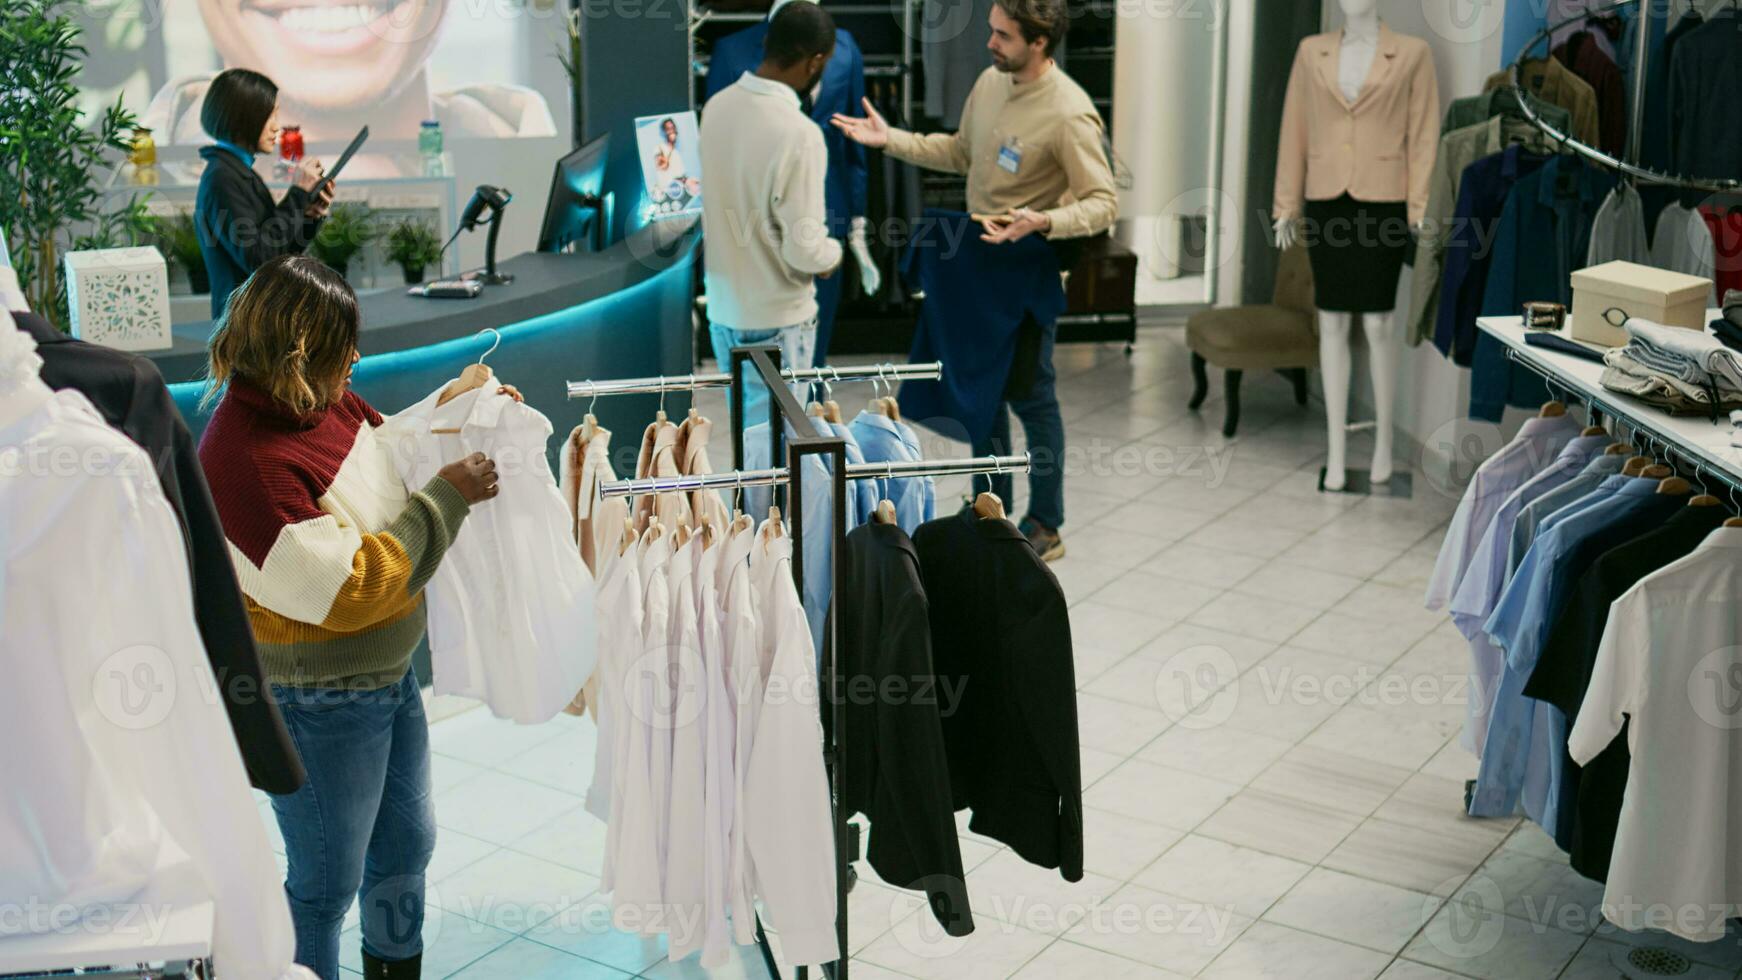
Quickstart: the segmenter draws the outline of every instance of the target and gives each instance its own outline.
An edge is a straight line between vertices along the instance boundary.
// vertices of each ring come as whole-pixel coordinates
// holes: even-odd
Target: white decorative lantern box
[[[65,257],[65,277],[67,285],[72,335],[86,341],[128,351],[160,350],[172,347],[171,320],[167,266],[163,257],[155,248],[143,246],[68,252]]]

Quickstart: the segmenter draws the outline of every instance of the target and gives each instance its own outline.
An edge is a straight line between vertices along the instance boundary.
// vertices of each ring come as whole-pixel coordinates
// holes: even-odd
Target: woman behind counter
[[[222,317],[232,291],[268,260],[283,255],[301,254],[313,239],[332,202],[333,186],[330,182],[317,198],[312,192],[324,173],[321,163],[312,157],[301,161],[292,175],[292,186],[276,204],[264,180],[253,169],[255,154],[273,154],[279,135],[277,86],[263,74],[245,69],[227,69],[214,78],[201,105],[201,124],[215,144],[199,150],[206,163],[194,206],[196,231],[210,280],[212,317]]]

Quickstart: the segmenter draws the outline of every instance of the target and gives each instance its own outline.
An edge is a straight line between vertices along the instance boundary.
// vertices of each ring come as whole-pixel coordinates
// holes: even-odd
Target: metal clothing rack
[[[1522,83],[1521,69],[1539,45],[1545,45],[1545,57],[1553,58],[1552,49],[1547,45],[1555,32],[1563,27],[1639,5],[1641,0],[1615,0],[1546,26],[1526,43],[1509,68],[1512,91],[1525,119],[1563,148],[1642,183],[1713,193],[1733,193],[1742,191],[1742,179],[1692,177],[1669,174],[1638,164],[1650,44],[1643,41],[1648,34],[1656,0],[1649,0],[1641,7],[1639,28],[1642,40],[1638,45],[1634,71],[1636,83],[1630,115],[1628,160],[1622,160],[1586,144],[1542,119],[1531,106]]]
[[[902,378],[940,378],[941,364],[903,365],[887,364],[855,367],[781,370],[778,345],[735,347],[730,354],[730,370],[719,374],[567,383],[569,398],[729,387],[733,471],[711,475],[614,481],[600,485],[601,498],[679,491],[786,485],[794,585],[803,595],[803,506],[790,504],[804,500],[805,456],[826,457],[832,488],[831,596],[837,596],[843,575],[846,533],[846,481],[872,478],[962,475],[1026,471],[1031,466],[1028,455],[916,462],[848,464],[842,436],[817,434],[811,425],[789,439],[784,439],[785,420],[809,418],[787,385],[793,381],[864,382]],[[852,865],[859,852],[857,828],[848,821],[844,767],[847,721],[839,699],[843,691],[838,620],[830,611],[824,633],[824,657],[830,701],[834,705],[824,755],[832,792],[832,814],[835,844],[838,959],[821,970],[832,980],[848,980],[850,959],[848,897],[855,875]],[[787,466],[744,472],[745,370],[756,370],[769,394],[772,459],[779,460],[785,442]],[[779,969],[759,917],[754,932],[770,977],[780,978]],[[798,980],[807,980],[808,967],[797,967]]]

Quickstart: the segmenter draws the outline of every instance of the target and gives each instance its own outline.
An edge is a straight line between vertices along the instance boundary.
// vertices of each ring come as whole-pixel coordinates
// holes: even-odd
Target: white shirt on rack
[[[483,699],[495,715],[528,725],[549,720],[570,703],[592,673],[597,654],[593,580],[572,541],[572,519],[544,454],[552,429],[548,419],[531,407],[495,390],[493,383],[438,404],[442,388],[392,418],[382,427],[406,487],[422,487],[445,465],[480,451],[497,463],[500,494],[475,507],[428,584],[429,640],[436,692]]]
[[[816,965],[840,958],[836,929],[836,862],[830,792],[824,762],[815,651],[802,604],[790,574],[791,540],[785,536],[769,539],[759,604],[764,641],[771,658],[746,780],[746,833],[755,888],[766,910],[770,927],[779,933],[783,958],[790,965]]]
[[[671,541],[661,529],[657,535],[651,527],[642,537],[634,553],[638,567],[643,601],[642,634],[619,678],[628,707],[619,730],[625,737],[618,747],[620,766],[615,769],[611,824],[617,829],[614,869],[613,922],[619,930],[649,935],[658,933],[663,922],[664,851],[671,768],[670,731],[660,731],[661,711],[669,710],[666,656],[672,611],[671,593],[666,570],[672,559]]]
[[[9,806],[0,809],[0,905],[17,908],[67,903],[84,906],[132,898],[156,871],[160,849],[171,842],[189,856],[208,892],[187,899],[214,904],[213,960],[226,977],[265,978],[303,974],[291,964],[295,943],[282,883],[194,620],[190,575],[179,525],[142,450],[106,425],[84,396],[72,391],[52,392],[38,378],[35,345],[0,312],[0,588],[0,661],[8,680],[0,690],[0,771],[7,775]],[[26,918],[0,922],[0,931],[40,931]],[[61,457],[79,465],[52,466]]]
[[[586,797],[586,810],[607,823],[607,836],[601,878],[601,889],[609,893],[615,885],[615,857],[620,826],[622,762],[619,757],[629,743],[629,727],[634,717],[629,713],[624,676],[641,650],[643,603],[638,555],[634,549],[620,556],[615,543],[596,556],[603,568],[596,597],[600,632],[597,697],[595,704],[597,731],[593,780]]]
[[[754,887],[750,875],[747,830],[747,795],[746,782],[763,692],[760,615],[756,609],[757,593],[750,558],[753,552],[764,553],[758,545],[759,536],[753,522],[725,542],[721,554],[720,591],[725,659],[724,667],[732,727],[731,763],[733,776],[732,807],[729,823],[726,905],[733,925],[733,941],[742,946],[754,942]]]
[[[671,684],[667,709],[661,715],[659,723],[671,740],[670,790],[667,797],[668,829],[664,886],[669,955],[674,962],[701,947],[707,909],[705,863],[707,829],[705,807],[707,690],[703,648],[704,622],[698,614],[698,597],[704,590],[698,581],[703,542],[699,532],[677,550],[668,567],[672,598],[668,645],[665,650]],[[712,634],[719,636],[716,621]]]
[[[1450,603],[1495,514],[1513,492],[1555,460],[1565,444],[1578,435],[1582,427],[1568,415],[1554,417],[1528,419],[1513,440],[1479,466],[1458,505],[1439,551],[1426,593],[1425,606],[1436,611]]]
[[[1641,580],[1612,604],[1587,692],[1566,747],[1573,761],[1585,766],[1608,746],[1627,719],[1631,763],[1606,885],[1603,915],[1624,929],[1663,928],[1685,939],[1711,943],[1726,938],[1726,919],[1742,914],[1742,779],[1742,713],[1738,712],[1742,666],[1742,623],[1736,615],[1736,596],[1742,593],[1742,528],[1718,527],[1691,553]]]

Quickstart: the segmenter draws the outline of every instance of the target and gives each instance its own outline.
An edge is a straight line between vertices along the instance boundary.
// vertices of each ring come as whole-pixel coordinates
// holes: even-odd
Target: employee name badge
[[[998,156],[997,163],[1000,168],[1012,174],[1018,173],[1022,157],[1022,146],[1019,138],[1012,136],[1006,140],[1001,147]]]

